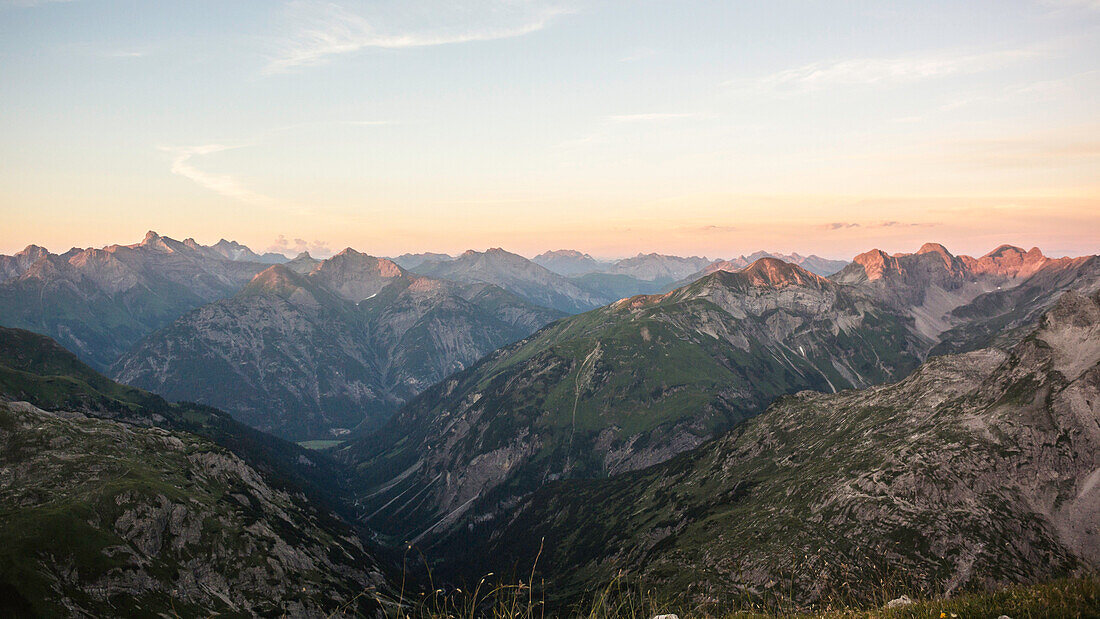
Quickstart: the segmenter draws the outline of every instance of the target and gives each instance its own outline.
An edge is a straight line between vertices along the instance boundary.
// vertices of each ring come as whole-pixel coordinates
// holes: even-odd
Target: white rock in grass
[[[903,595],[900,597],[892,600],[887,603],[886,606],[887,609],[898,608],[910,605],[914,603],[912,599],[905,595]]]

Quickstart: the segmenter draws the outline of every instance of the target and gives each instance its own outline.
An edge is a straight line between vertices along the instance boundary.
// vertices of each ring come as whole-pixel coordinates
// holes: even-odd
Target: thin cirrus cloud
[[[865,223],[847,222],[832,222],[820,226],[821,229],[830,231],[862,228],[866,229],[883,228],[900,228],[931,227],[937,225],[933,223],[907,223],[896,221],[882,221],[878,222]]]
[[[518,37],[543,29],[556,18],[573,11],[560,3],[531,0],[472,0],[464,2],[452,2],[421,0],[379,0],[354,4],[297,0],[287,4],[285,14],[288,30],[264,72],[281,73],[295,68],[320,64],[338,56],[372,48],[396,49],[433,46]]]
[[[0,3],[0,7],[35,7],[49,4],[66,3],[74,0],[2,0]]]
[[[208,144],[196,146],[178,148],[166,147],[161,147],[161,151],[170,152],[173,156],[171,168],[172,173],[188,179],[202,187],[226,197],[250,204],[269,205],[273,203],[272,199],[248,188],[231,175],[210,173],[199,169],[192,164],[191,160],[195,157],[199,157],[241,147],[219,144]]]
[[[776,91],[809,91],[839,86],[878,85],[902,84],[946,77],[979,73],[999,68],[1021,60],[1038,56],[1039,52],[1034,49],[1020,49],[977,53],[943,53],[889,57],[868,57],[816,62],[777,72],[760,79],[755,85],[761,90]]]

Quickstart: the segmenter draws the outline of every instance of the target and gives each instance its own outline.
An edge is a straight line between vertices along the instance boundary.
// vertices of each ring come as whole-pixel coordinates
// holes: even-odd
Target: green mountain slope
[[[108,381],[43,335],[0,328],[0,592],[0,610],[16,614],[118,616],[165,614],[321,615],[348,603],[357,611],[370,612],[373,597],[356,597],[368,587],[387,587],[380,568],[353,531],[330,507],[341,507],[338,466],[326,458],[247,428],[217,410],[191,405],[170,405],[153,395]]]
[[[463,555],[459,564],[471,573],[529,567],[542,543],[539,572],[565,598],[609,581],[621,573],[646,587],[719,603],[737,599],[792,599],[803,605],[835,595],[871,601],[884,594],[940,594],[1004,584],[1035,582],[1100,566],[1100,331],[1100,298],[1067,293],[1043,319],[1039,329],[1007,353],[992,349],[933,359],[898,384],[836,394],[804,393],[784,398],[719,440],[657,466],[606,480],[570,480],[546,486],[511,511],[506,527],[497,522],[457,532],[438,545]]]
[[[741,273],[719,272],[665,296],[638,297],[558,322],[522,342],[492,354],[473,367],[438,384],[408,404],[378,432],[346,445],[339,455],[358,471],[359,503],[367,524],[392,540],[430,540],[469,523],[502,516],[519,499],[549,481],[564,477],[601,477],[648,466],[695,447],[762,409],[775,397],[805,389],[827,391],[873,384],[903,376],[919,363],[924,342],[912,335],[904,322],[864,301],[857,292],[777,260],[765,258]]]

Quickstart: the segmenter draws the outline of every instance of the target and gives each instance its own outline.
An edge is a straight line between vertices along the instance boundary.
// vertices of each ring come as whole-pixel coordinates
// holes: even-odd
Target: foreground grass
[[[552,617],[567,617],[581,619],[650,619],[661,614],[676,614],[682,619],[753,619],[775,617],[836,619],[847,618],[887,619],[928,618],[997,618],[1003,615],[1012,619],[1067,618],[1100,618],[1100,576],[1063,579],[1037,585],[1011,587],[995,592],[962,594],[948,599],[918,600],[905,607],[864,609],[833,607],[811,610],[756,609],[752,608],[721,612],[685,608],[673,603],[662,603],[648,595],[626,592],[614,584],[590,597],[586,602],[572,609],[548,609],[536,591],[524,584],[486,586],[485,579],[472,591],[437,591],[392,599],[376,598],[383,605],[385,617],[408,619],[542,619]]]
[[[848,612],[825,613],[818,616],[831,617],[905,618],[950,617],[968,618],[973,617],[987,617],[994,618],[1004,615],[1014,619],[1037,618],[1100,618],[1100,577],[1094,575],[1076,579],[1066,579],[1030,586],[1018,586],[991,593],[975,593],[942,600],[920,601],[904,608]]]

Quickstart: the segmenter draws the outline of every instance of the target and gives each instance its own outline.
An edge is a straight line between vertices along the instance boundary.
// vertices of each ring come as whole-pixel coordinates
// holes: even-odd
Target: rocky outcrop
[[[328,458],[244,426],[221,411],[193,404],[170,404],[151,394],[107,380],[48,338],[22,330],[0,328],[0,514],[0,612],[21,616],[237,615],[327,617],[341,608],[352,614],[370,614],[376,609],[370,589],[387,590],[379,566],[342,514],[350,511],[342,493],[342,471]]]

